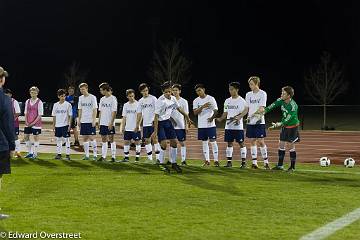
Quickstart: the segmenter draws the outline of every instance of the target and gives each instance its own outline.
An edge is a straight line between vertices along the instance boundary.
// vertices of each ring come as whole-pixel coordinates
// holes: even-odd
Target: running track
[[[348,157],[352,157],[356,160],[360,160],[360,132],[349,132],[329,131],[325,132],[321,131],[301,131],[300,134],[301,142],[296,145],[298,160],[302,162],[318,162],[321,156],[328,156],[331,160],[332,163],[343,163],[343,160]],[[197,140],[197,133],[196,129],[191,129],[187,137],[187,159],[203,159],[201,142]],[[268,131],[267,134],[266,143],[268,147],[269,157],[270,161],[273,162],[277,161],[277,148],[279,132],[277,129],[273,131]],[[52,130],[48,131],[44,130],[40,142],[42,146],[40,151],[49,152],[55,152],[55,144]],[[219,159],[226,159],[225,153],[226,145],[223,141],[224,131],[223,129],[218,129]],[[122,148],[123,140],[121,134],[116,134],[115,139],[118,145],[118,148]],[[233,160],[240,159],[239,149],[235,144]],[[251,158],[250,155],[249,143],[245,142],[248,148],[247,160]],[[118,149],[118,155],[122,156],[122,149]],[[100,136],[97,134],[97,140],[100,144]],[[142,149],[142,155],[146,154],[145,153],[144,149]],[[77,151],[72,151],[72,153],[81,153]],[[286,156],[286,162],[288,159],[288,152]],[[260,157],[260,152],[258,149],[258,154]]]

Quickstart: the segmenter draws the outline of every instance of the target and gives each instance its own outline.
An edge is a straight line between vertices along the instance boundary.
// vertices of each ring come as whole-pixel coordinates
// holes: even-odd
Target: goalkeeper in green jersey
[[[294,95],[294,90],[291,86],[286,86],[282,88],[281,97],[273,103],[265,108],[259,110],[259,114],[265,114],[271,111],[276,108],[281,107],[282,114],[282,118],[281,122],[272,123],[272,125],[269,129],[281,128],[280,133],[280,138],[278,154],[279,156],[279,160],[277,166],[274,167],[273,170],[284,170],[283,163],[285,155],[285,146],[287,142],[289,150],[291,164],[288,171],[295,171],[296,156],[295,143],[300,141],[299,131],[298,128],[299,124],[298,115],[298,106],[294,100],[292,99]]]

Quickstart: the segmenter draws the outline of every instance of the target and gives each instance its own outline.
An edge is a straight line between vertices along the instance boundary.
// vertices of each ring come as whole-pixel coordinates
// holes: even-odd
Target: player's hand
[[[96,122],[92,122],[92,127],[96,127]]]
[[[151,138],[154,142],[157,141],[157,131],[155,131],[151,134]]]
[[[111,124],[110,123],[108,127],[109,131],[113,130],[113,125]]]
[[[272,122],[272,124],[268,129],[270,130],[281,127],[282,125],[282,123],[280,122],[275,122],[277,123]]]
[[[137,124],[134,130],[135,134],[136,133],[140,131],[140,126],[138,125]]]
[[[71,132],[71,126],[69,124],[68,131],[69,132]]]
[[[211,106],[211,103],[210,102],[206,102],[202,107],[203,109],[208,108],[212,107]]]
[[[219,123],[222,122],[222,119],[218,118],[215,118],[215,121]]]
[[[195,124],[189,117],[187,120],[190,127]]]
[[[207,119],[210,124],[214,119],[215,118],[211,117]]]

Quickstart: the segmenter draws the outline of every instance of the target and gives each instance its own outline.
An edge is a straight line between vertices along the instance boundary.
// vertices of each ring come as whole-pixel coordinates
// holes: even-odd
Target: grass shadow
[[[31,160],[30,163],[45,167],[50,168],[54,168],[58,167],[58,165],[49,161],[46,161],[42,159],[37,158],[39,159],[37,159]]]
[[[22,158],[12,158],[11,160],[11,164],[14,165],[19,165],[17,166],[25,165],[29,165],[30,163],[26,161]]]
[[[63,163],[63,164],[70,167],[79,168],[84,170],[88,170],[88,169],[92,168],[92,166],[85,164],[84,164],[79,161],[83,161],[81,160],[65,160],[61,162]]]

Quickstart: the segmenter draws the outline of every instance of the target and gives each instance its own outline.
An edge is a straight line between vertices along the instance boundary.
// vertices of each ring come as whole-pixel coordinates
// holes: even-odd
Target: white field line
[[[296,172],[307,172],[320,173],[337,174],[356,175],[360,175],[360,172],[339,171],[333,170],[316,170],[306,169],[302,169],[300,170],[296,170]]]
[[[306,235],[300,238],[300,240],[319,240],[324,239],[328,237],[337,231],[342,229],[356,221],[360,219],[360,208],[358,208],[353,211],[325,225]]]

